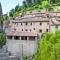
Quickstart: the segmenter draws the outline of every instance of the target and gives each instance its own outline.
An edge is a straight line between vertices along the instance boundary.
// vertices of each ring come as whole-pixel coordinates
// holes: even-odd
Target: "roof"
[[[50,25],[60,25],[59,19],[58,21],[56,18],[52,18],[50,21]]]
[[[49,19],[45,17],[32,17],[28,18],[23,18],[19,20],[12,20],[12,22],[40,22],[38,21],[42,22],[40,21],[46,22],[44,21],[49,21]]]
[[[8,36],[37,36],[37,33],[33,32],[23,32],[15,31],[11,31],[5,34]]]
[[[22,17],[26,16],[29,15],[27,16],[32,15],[36,15],[37,17],[37,15],[41,16],[45,14],[49,14],[56,15],[54,14],[58,13],[60,17],[60,12],[56,12],[50,11],[48,12],[36,12],[32,13],[34,12],[30,13],[26,13],[22,15]],[[17,18],[21,18],[21,16],[17,16],[19,17],[15,17]]]
[[[14,22],[32,22],[33,21],[33,22],[36,21],[37,23],[38,21],[44,21],[45,22],[45,21],[49,21],[49,18],[47,18],[47,15],[50,16],[50,18],[57,18],[57,20],[60,20],[60,11],[58,15],[54,14],[54,13],[58,13],[58,12],[47,12],[47,13],[41,13],[41,12],[40,13],[38,12],[38,13],[29,13],[29,14],[25,14],[22,17],[19,16],[19,17],[16,18]],[[16,20],[17,20],[17,21]],[[19,21],[18,21],[19,20]]]

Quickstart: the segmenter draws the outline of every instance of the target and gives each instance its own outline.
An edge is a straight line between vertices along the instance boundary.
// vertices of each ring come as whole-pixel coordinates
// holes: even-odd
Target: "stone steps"
[[[8,56],[10,57],[0,57],[0,60],[19,60],[18,57],[12,56]]]
[[[4,48],[0,48],[0,60],[21,60],[19,58],[15,56],[11,56],[11,54],[9,54],[9,53],[6,49],[6,47],[2,47]]]
[[[0,53],[0,57],[8,57],[9,55],[9,53]]]
[[[9,56],[9,53],[0,53],[0,60],[19,60],[18,57],[14,56]]]

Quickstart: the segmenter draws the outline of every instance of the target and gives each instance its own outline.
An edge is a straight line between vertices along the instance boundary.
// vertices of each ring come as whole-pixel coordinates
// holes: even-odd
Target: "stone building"
[[[21,18],[20,16],[15,18],[15,20],[10,20],[9,24],[7,24],[7,27],[5,26],[6,27],[5,32],[6,30],[7,42],[8,50],[11,51],[11,52],[13,55],[17,55],[24,56],[22,55],[26,56],[30,56],[34,54],[37,50],[38,46],[37,47],[38,39],[42,37],[42,35],[46,32],[51,32],[55,30],[55,28],[58,28],[59,30],[60,26],[60,12],[56,12],[42,13],[36,12],[38,13],[28,13],[24,14]]]

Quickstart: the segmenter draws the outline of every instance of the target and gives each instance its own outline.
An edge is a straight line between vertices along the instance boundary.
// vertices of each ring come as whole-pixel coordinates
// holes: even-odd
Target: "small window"
[[[49,15],[47,15],[47,18],[49,18]]]
[[[49,14],[46,14],[47,18],[49,18]]]
[[[32,26],[32,23],[31,24]]]
[[[34,29],[35,31],[35,28]]]
[[[12,39],[12,36],[7,36],[7,39]]]
[[[26,24],[27,25],[28,25],[27,21]]]
[[[28,31],[28,29],[25,29],[25,31]]]
[[[57,16],[57,13],[56,14]]]
[[[16,28],[14,28],[14,31],[16,31]]]
[[[32,31],[30,28],[30,33]]]
[[[22,30],[23,32],[23,29]]]
[[[39,29],[39,33],[42,33],[42,29]]]
[[[19,40],[19,36],[14,36],[15,41],[16,40]]]
[[[46,32],[48,32],[48,29],[46,29]]]
[[[41,25],[42,25],[41,21],[40,24]]]

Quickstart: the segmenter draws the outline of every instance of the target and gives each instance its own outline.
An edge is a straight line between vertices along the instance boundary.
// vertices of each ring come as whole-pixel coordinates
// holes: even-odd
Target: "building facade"
[[[46,13],[42,13],[36,12],[38,13],[28,13],[24,14],[21,18],[20,16],[15,18],[15,20],[10,20],[9,24],[6,26],[8,27],[4,26],[6,27],[5,32],[6,30],[7,42],[8,50],[12,52],[11,53],[15,55],[19,55],[22,56],[22,55],[26,56],[30,56],[34,54],[37,50],[38,46],[37,47],[38,42],[38,38],[39,40],[45,32],[51,32],[55,30],[57,27],[59,30],[60,26],[60,13],[58,12],[52,12]]]

